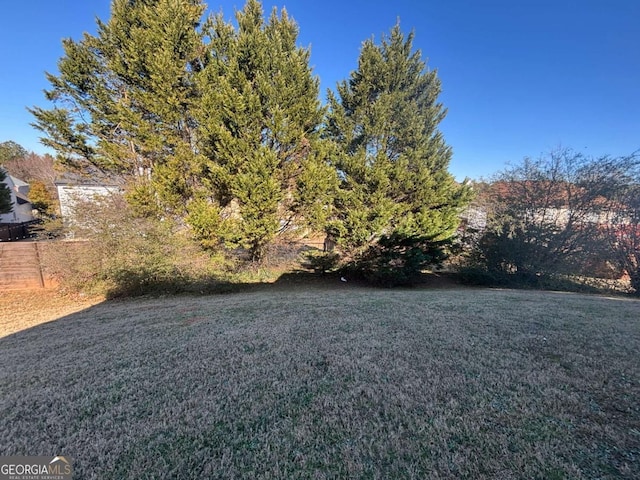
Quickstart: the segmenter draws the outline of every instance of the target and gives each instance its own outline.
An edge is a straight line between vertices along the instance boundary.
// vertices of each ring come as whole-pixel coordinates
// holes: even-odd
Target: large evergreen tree
[[[318,99],[318,82],[309,65],[309,51],[296,45],[298,27],[283,9],[279,17],[275,8],[266,22],[258,0],[249,0],[242,11],[236,13],[237,31],[218,15],[208,26],[209,39],[206,66],[197,78],[202,96],[198,118],[205,161],[202,165],[202,176],[210,182],[203,199],[197,200],[192,207],[199,213],[192,217],[199,222],[206,217],[202,215],[203,201],[209,203],[211,216],[221,212],[225,219],[223,223],[210,222],[227,242],[247,247],[254,259],[260,258],[275,235],[293,224],[322,223],[322,206],[336,174],[324,161],[325,154],[318,131],[324,114]]]
[[[11,193],[9,187],[4,182],[6,178],[7,174],[4,169],[0,168],[0,214],[10,213],[13,209],[13,205],[11,201]]]
[[[190,185],[188,164],[196,157],[194,123],[189,112],[196,93],[192,74],[200,68],[198,55],[202,47],[201,37],[197,29],[205,7],[200,0],[113,0],[109,23],[98,22],[98,36],[86,34],[80,41],[64,40],[65,56],[58,62],[59,75],[47,74],[52,87],[45,95],[54,103],[53,109],[32,108],[36,121],[34,125],[46,134],[43,143],[57,150],[60,159],[71,166],[120,174],[140,176],[151,180],[164,203],[173,207],[181,205]]]
[[[457,184],[447,169],[453,152],[437,128],[447,112],[438,101],[441,86],[435,70],[427,70],[420,51],[412,51],[413,33],[406,38],[397,24],[388,36],[383,36],[380,46],[369,40],[363,44],[357,68],[347,80],[337,85],[338,97],[329,91],[328,133],[340,150],[334,162],[342,181],[337,201],[335,229],[345,250],[354,255],[377,244],[384,236],[384,244],[389,245],[389,239],[428,238],[435,242],[452,237],[459,222],[458,215],[461,207],[468,201],[469,188]]]
[[[200,30],[200,22],[205,6],[200,0],[113,0],[111,19],[106,23],[99,22],[97,36],[85,35],[80,41],[64,40],[65,55],[59,62],[59,75],[47,75],[52,87],[46,94],[55,104],[53,109],[32,108],[37,127],[47,135],[42,142],[58,151],[59,158],[70,165],[134,177],[135,185],[128,197],[139,213],[160,213],[160,209],[183,215],[206,246],[219,241],[248,248],[253,258],[260,258],[275,235],[293,225],[321,225],[327,214],[327,193],[336,184],[336,173],[329,167],[318,131],[324,114],[318,99],[318,83],[309,66],[309,51],[296,45],[298,28],[283,10],[279,17],[275,9],[266,22],[260,1],[250,0],[237,15],[237,27],[223,19],[222,14],[209,18]]]

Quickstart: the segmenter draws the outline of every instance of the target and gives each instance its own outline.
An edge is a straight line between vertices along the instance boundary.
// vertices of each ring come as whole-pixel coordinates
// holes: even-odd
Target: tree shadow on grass
[[[216,277],[211,277],[194,280],[179,278],[153,279],[133,273],[123,277],[123,281],[117,283],[108,289],[105,296],[108,299],[132,298],[145,296],[190,295],[208,295],[240,293],[255,290],[275,289],[280,290],[323,289],[368,288],[373,289],[384,288],[359,277],[337,272],[318,273],[300,269],[294,269],[279,274],[273,281],[257,280],[248,280],[240,281]],[[412,287],[393,287],[396,288],[466,288],[459,281],[457,275],[452,273],[425,273],[419,277]]]

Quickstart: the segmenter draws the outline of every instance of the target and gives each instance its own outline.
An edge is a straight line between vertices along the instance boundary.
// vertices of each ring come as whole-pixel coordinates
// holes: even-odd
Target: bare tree
[[[490,270],[532,278],[561,273],[595,275],[596,265],[604,265],[608,261],[622,266],[622,257],[629,259],[634,246],[629,240],[621,241],[621,236],[628,235],[638,242],[638,228],[628,227],[630,217],[629,207],[634,204],[638,205],[638,189],[631,188],[631,173],[637,164],[637,156],[614,158],[608,157],[590,158],[568,149],[560,149],[538,159],[527,159],[499,174],[487,191],[489,210],[488,229],[479,244],[482,260]],[[638,262],[623,266],[627,271]],[[640,217],[640,210],[636,208],[635,213]]]
[[[7,161],[4,166],[10,174],[27,182],[39,181],[43,183],[49,188],[53,188],[56,177],[56,171],[54,167],[55,163],[54,158],[49,154],[41,155],[31,152],[19,157],[13,158]]]
[[[617,159],[608,169],[598,168],[594,179],[601,185],[606,186],[608,193],[606,201],[602,202],[602,210],[605,220],[603,228],[612,256],[612,260],[618,267],[629,275],[631,285],[636,295],[640,295],[640,160],[636,153],[630,156]]]

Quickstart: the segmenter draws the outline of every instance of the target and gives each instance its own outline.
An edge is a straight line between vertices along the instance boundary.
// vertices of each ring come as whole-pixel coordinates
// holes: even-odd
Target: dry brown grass
[[[78,478],[448,478],[606,479],[640,478],[640,302],[574,294],[468,289],[382,291],[343,285],[318,289],[276,287],[223,296],[144,299],[104,303],[0,339],[0,422],[1,454],[72,455]]]
[[[62,296],[57,290],[35,288],[31,290],[7,291],[0,292],[0,338],[59,318],[85,309],[102,301],[102,297],[70,296]]]

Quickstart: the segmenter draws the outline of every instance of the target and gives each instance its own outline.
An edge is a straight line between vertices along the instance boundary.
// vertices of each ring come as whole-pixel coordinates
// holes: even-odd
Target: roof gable
[[[11,175],[7,175],[12,181],[15,187],[24,187],[29,186],[29,184],[22,180],[18,178]]]

